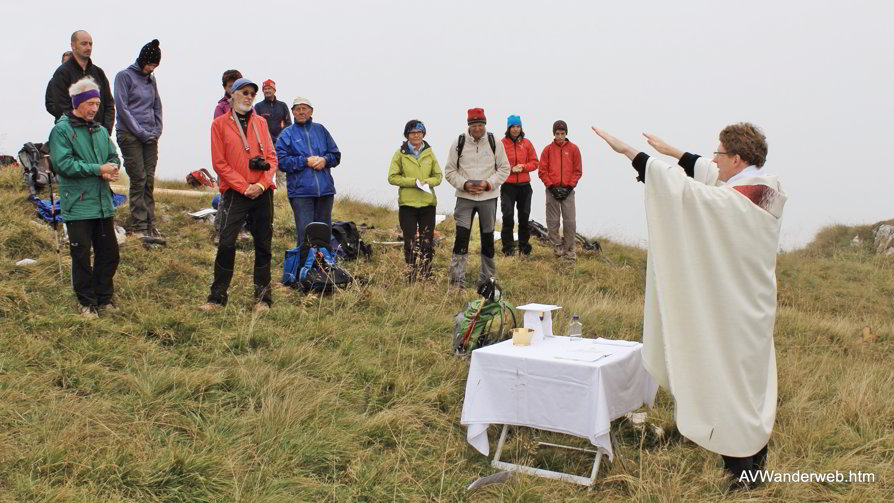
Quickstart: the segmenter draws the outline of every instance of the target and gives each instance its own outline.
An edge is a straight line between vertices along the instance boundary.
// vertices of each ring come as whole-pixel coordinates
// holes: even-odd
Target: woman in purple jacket
[[[157,38],[143,47],[135,63],[117,74],[114,81],[114,96],[116,104],[116,125],[117,141],[123,156],[125,169],[130,180],[129,201],[130,214],[126,226],[131,234],[138,237],[152,236],[161,238],[161,234],[155,225],[154,180],[158,151],[158,141],[162,131],[162,106],[153,72],[160,63],[161,54]]]

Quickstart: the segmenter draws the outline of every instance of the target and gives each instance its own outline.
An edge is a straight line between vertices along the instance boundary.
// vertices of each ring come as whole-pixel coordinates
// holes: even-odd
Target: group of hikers
[[[722,457],[735,487],[754,486],[742,477],[763,469],[776,409],[776,369],[772,335],[776,308],[775,260],[785,195],[776,177],[762,171],[768,149],[764,133],[748,122],[724,127],[712,160],[674,148],[657,136],[645,135],[650,146],[677,161],[671,164],[643,153],[597,128],[592,128],[613,150],[628,157],[645,189],[649,236],[643,347],[645,368],[674,396],[677,422],[681,434]],[[71,36],[72,54],[56,71],[47,88],[47,110],[57,119],[50,136],[50,155],[59,179],[62,215],[69,232],[73,286],[83,316],[96,317],[99,309],[115,310],[112,281],[120,258],[114,230],[115,210],[109,183],[118,179],[120,160],[110,136],[114,124],[130,183],[129,233],[158,237],[152,196],[158,140],[162,132],[162,108],[153,73],[162,58],[157,39],[143,46],[135,63],[115,75],[114,97],[104,73],[91,62],[92,38],[81,30]],[[574,189],[582,174],[579,148],[567,139],[568,125],[560,120],[552,124],[554,139],[538,157],[516,114],[508,117],[505,135],[499,142],[487,130],[484,109],[474,107],[467,112],[468,129],[451,144],[443,176],[421,120],[408,120],[403,131],[404,141],[391,160],[387,181],[398,187],[399,217],[410,281],[431,277],[436,199],[433,188],[445,178],[456,189],[456,233],[448,281],[463,288],[473,217],[478,214],[481,240],[479,284],[496,275],[494,234],[498,196],[502,201],[504,254],[530,254],[531,173],[537,171],[546,189],[547,224],[556,256],[575,261],[575,222]],[[211,290],[202,310],[211,311],[224,307],[233,273],[237,234],[246,225],[254,240],[255,311],[266,311],[272,304],[270,270],[275,172],[284,172],[299,246],[305,243],[304,228],[313,221],[330,225],[335,188],[331,172],[342,160],[337,145],[325,127],[313,121],[313,104],[303,96],[295,99],[290,110],[275,98],[276,83],[268,79],[261,87],[265,101],[254,105],[260,87],[233,69],[223,73],[224,96],[216,106],[211,127],[211,153],[221,192],[219,240]],[[517,243],[513,236],[515,210],[519,229]],[[564,221],[562,241],[558,231],[560,219]],[[90,248],[96,257],[91,268]]]
[[[487,129],[484,109],[472,108],[467,111],[468,130],[456,138],[450,147],[443,175],[431,146],[424,140],[426,129],[424,123],[416,119],[406,122],[403,133],[406,140],[393,155],[388,175],[388,182],[399,187],[399,219],[404,239],[404,249],[409,281],[431,277],[436,198],[433,188],[441,183],[443,177],[455,188],[456,204],[454,210],[456,233],[449,271],[449,283],[465,288],[468,249],[474,216],[478,216],[481,246],[478,286],[496,276],[494,235],[498,197],[501,202],[502,222],[501,239],[503,252],[506,256],[531,254],[529,217],[533,192],[530,173],[537,170],[546,188],[546,205],[548,233],[556,256],[575,261],[576,226],[574,200],[574,190],[583,173],[579,148],[567,139],[567,124],[560,119],[553,124],[554,141],[544,149],[539,160],[533,145],[525,136],[519,115],[509,115],[504,136],[499,142]],[[518,241],[514,240],[515,210],[518,214]],[[559,237],[560,218],[564,223],[563,238]]]
[[[109,136],[114,127],[129,181],[129,214],[125,227],[130,236],[163,238],[156,221],[153,193],[159,141],[162,131],[162,107],[154,73],[162,58],[158,39],[143,46],[134,64],[116,74],[113,92],[103,70],[92,63],[92,37],[81,29],[71,34],[71,47],[47,87],[46,107],[57,121],[50,143],[51,157],[60,177],[63,217],[71,237],[76,292],[83,314],[93,317],[99,308],[112,308],[112,279],[119,259],[113,231],[114,208],[107,182],[117,181],[120,162]],[[546,189],[547,229],[556,256],[576,261],[575,188],[582,175],[581,150],[566,137],[568,128],[562,119],[553,123],[554,140],[538,156],[517,115],[508,116],[504,137],[499,141],[487,131],[484,109],[474,108],[467,111],[468,130],[451,144],[444,173],[426,137],[426,128],[422,120],[408,120],[403,132],[405,140],[392,158],[387,182],[398,187],[398,218],[403,238],[408,282],[432,278],[436,197],[434,188],[445,178],[456,190],[456,237],[449,269],[450,284],[465,288],[468,250],[474,216],[478,215],[481,245],[478,285],[496,276],[494,235],[498,197],[502,204],[502,253],[530,255],[531,172],[537,171]],[[314,105],[305,97],[294,98],[291,108],[276,98],[276,82],[268,78],[260,87],[233,68],[222,74],[223,96],[215,105],[211,130],[211,153],[221,195],[215,219],[218,249],[210,295],[202,309],[213,310],[226,304],[238,235],[243,229],[252,235],[255,251],[254,274],[256,309],[263,311],[272,305],[270,274],[274,190],[285,182],[295,222],[297,247],[304,244],[305,227],[314,221],[330,225],[336,188],[331,170],[339,165],[342,153],[326,127],[313,121]],[[91,274],[89,250],[95,249],[96,263]],[[88,128],[86,134],[75,134],[80,127]],[[101,167],[94,173],[87,167],[94,164]],[[260,90],[265,99],[254,104]],[[518,240],[514,236],[517,210]]]

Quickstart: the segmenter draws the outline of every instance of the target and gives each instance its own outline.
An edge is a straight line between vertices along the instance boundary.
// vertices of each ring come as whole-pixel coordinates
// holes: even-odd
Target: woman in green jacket
[[[407,278],[411,284],[419,277],[426,279],[430,278],[434,253],[433,240],[437,200],[433,188],[442,182],[442,174],[436,157],[430,146],[424,139],[426,131],[422,122],[418,120],[409,120],[404,129],[404,135],[407,140],[393,156],[388,175],[388,182],[399,187],[399,222],[403,233],[405,260],[408,267]],[[416,264],[421,255],[421,264]]]
[[[119,250],[114,228],[115,206],[109,183],[118,179],[120,161],[106,129],[94,120],[100,105],[100,89],[91,77],[84,77],[69,88],[73,109],[60,117],[50,134],[50,148],[52,164],[58,176],[60,192],[62,216],[68,232],[72,262],[72,284],[80,306],[80,313],[87,318],[96,318],[98,308],[116,309],[112,302],[113,290],[113,278],[119,262]],[[91,247],[94,251],[94,263],[91,269],[90,256]]]

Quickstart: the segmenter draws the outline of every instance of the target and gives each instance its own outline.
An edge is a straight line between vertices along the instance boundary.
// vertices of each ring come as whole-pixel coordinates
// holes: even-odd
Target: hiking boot
[[[99,310],[109,312],[119,312],[120,308],[115,304],[111,302],[108,303],[99,305]]]
[[[148,233],[151,237],[159,238],[164,239],[165,237],[156,226],[152,226]]]
[[[198,307],[199,310],[203,312],[213,312],[218,310],[225,306],[221,304],[211,302],[207,302]]]
[[[466,287],[465,272],[468,260],[468,255],[462,255],[454,254],[451,260],[451,264],[449,270],[449,277],[451,285],[461,289]]]
[[[95,307],[91,306],[79,305],[78,311],[80,316],[87,319],[94,319],[98,318],[98,314]]]
[[[516,249],[514,248],[504,248],[503,251],[504,256],[514,256],[516,253]]]
[[[264,301],[261,301],[256,304],[254,308],[254,312],[257,314],[261,314],[270,310],[271,306],[270,304]]]

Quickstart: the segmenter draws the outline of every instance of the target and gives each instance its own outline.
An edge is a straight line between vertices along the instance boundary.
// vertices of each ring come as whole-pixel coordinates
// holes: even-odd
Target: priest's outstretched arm
[[[599,128],[592,126],[592,130],[599,136],[616,152],[626,156],[631,160],[638,174],[637,180],[645,183],[645,172],[648,159],[648,155],[631,147],[627,144],[611,135]],[[660,144],[664,145],[663,140]]]
[[[659,153],[670,156],[678,160],[678,164],[690,178],[695,178],[696,164],[705,165],[704,159],[699,163],[700,156],[686,152],[669,145],[662,139],[654,135],[643,133],[649,145],[656,149]],[[646,168],[649,158],[648,154],[633,148],[599,128],[592,127],[593,131],[607,142],[613,150],[626,156],[631,160],[638,174],[637,181],[645,182],[645,176]],[[706,178],[710,178],[710,173],[704,173],[708,176],[697,177],[704,183],[708,182]],[[702,166],[705,170],[710,171],[709,166]]]

